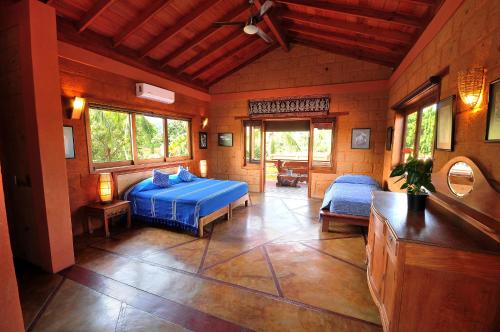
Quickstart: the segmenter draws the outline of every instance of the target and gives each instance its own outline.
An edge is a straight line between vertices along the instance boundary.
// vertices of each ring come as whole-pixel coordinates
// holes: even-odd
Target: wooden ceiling
[[[275,0],[274,5],[258,26],[274,39],[274,43],[267,43],[255,35],[246,35],[239,26],[214,27],[212,23],[218,21],[245,21],[250,14],[250,8],[255,12],[266,0],[255,0],[252,8],[247,0],[48,0],[47,3],[55,8],[58,16],[58,33],[61,40],[69,42],[130,64],[146,68],[169,78],[203,90],[278,47],[288,52],[291,42],[395,68],[400,62],[420,35],[441,5],[442,0]]]

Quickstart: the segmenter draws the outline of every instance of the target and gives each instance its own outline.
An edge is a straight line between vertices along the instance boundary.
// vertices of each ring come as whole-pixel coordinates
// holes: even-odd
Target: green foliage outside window
[[[93,162],[99,163],[106,162],[112,162],[128,160],[132,160],[131,149],[130,126],[130,117],[128,113],[123,112],[109,111],[91,108],[89,111],[91,136],[92,158]]]
[[[427,158],[431,158],[432,156],[434,144],[434,138],[436,119],[436,106],[435,104],[422,109],[422,118],[420,127],[419,144],[418,158],[424,159]]]
[[[331,155],[332,139],[332,133],[333,133],[331,128],[314,128],[313,133],[313,164],[315,161],[326,162],[330,162]]]
[[[184,120],[179,120],[167,119],[168,133],[168,151],[169,157],[189,156],[189,146],[188,142],[189,136],[189,122]]]
[[[147,116],[136,114],[136,137],[138,158],[142,160],[147,159],[156,159],[163,158],[165,154],[164,143],[165,138],[164,135],[164,122],[163,118]]]

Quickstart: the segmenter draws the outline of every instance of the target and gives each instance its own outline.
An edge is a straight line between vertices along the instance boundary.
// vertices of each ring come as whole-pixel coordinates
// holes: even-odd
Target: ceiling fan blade
[[[274,2],[270,0],[267,0],[261,7],[260,9],[259,16],[262,17],[274,4]]]
[[[236,22],[226,21],[228,22],[214,22],[212,25],[216,27],[227,26],[232,26],[234,25],[243,27],[244,25],[245,27],[245,22],[238,21]]]
[[[272,43],[273,41],[273,39],[262,30],[259,27],[256,34],[260,37],[267,43]]]

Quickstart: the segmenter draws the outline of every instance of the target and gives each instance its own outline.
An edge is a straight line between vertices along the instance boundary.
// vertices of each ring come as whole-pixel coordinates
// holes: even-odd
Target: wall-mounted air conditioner
[[[151,100],[167,104],[171,104],[175,102],[175,92],[171,91],[151,85],[144,83],[136,83],[136,95],[137,97]]]

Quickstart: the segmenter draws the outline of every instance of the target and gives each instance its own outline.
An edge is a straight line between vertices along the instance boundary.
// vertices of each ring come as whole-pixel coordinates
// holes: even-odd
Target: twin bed
[[[118,193],[126,200],[130,201],[132,214],[135,218],[147,223],[164,225],[196,233],[202,238],[204,231],[204,226],[222,216],[226,216],[228,220],[231,219],[233,209],[238,206],[243,205],[247,206],[249,201],[248,190],[248,184],[244,182],[201,178],[195,178],[190,182],[182,182],[167,188],[159,188],[151,184],[151,171],[147,172],[117,175]],[[171,168],[163,171],[173,173]],[[128,184],[127,190],[122,189]]]

